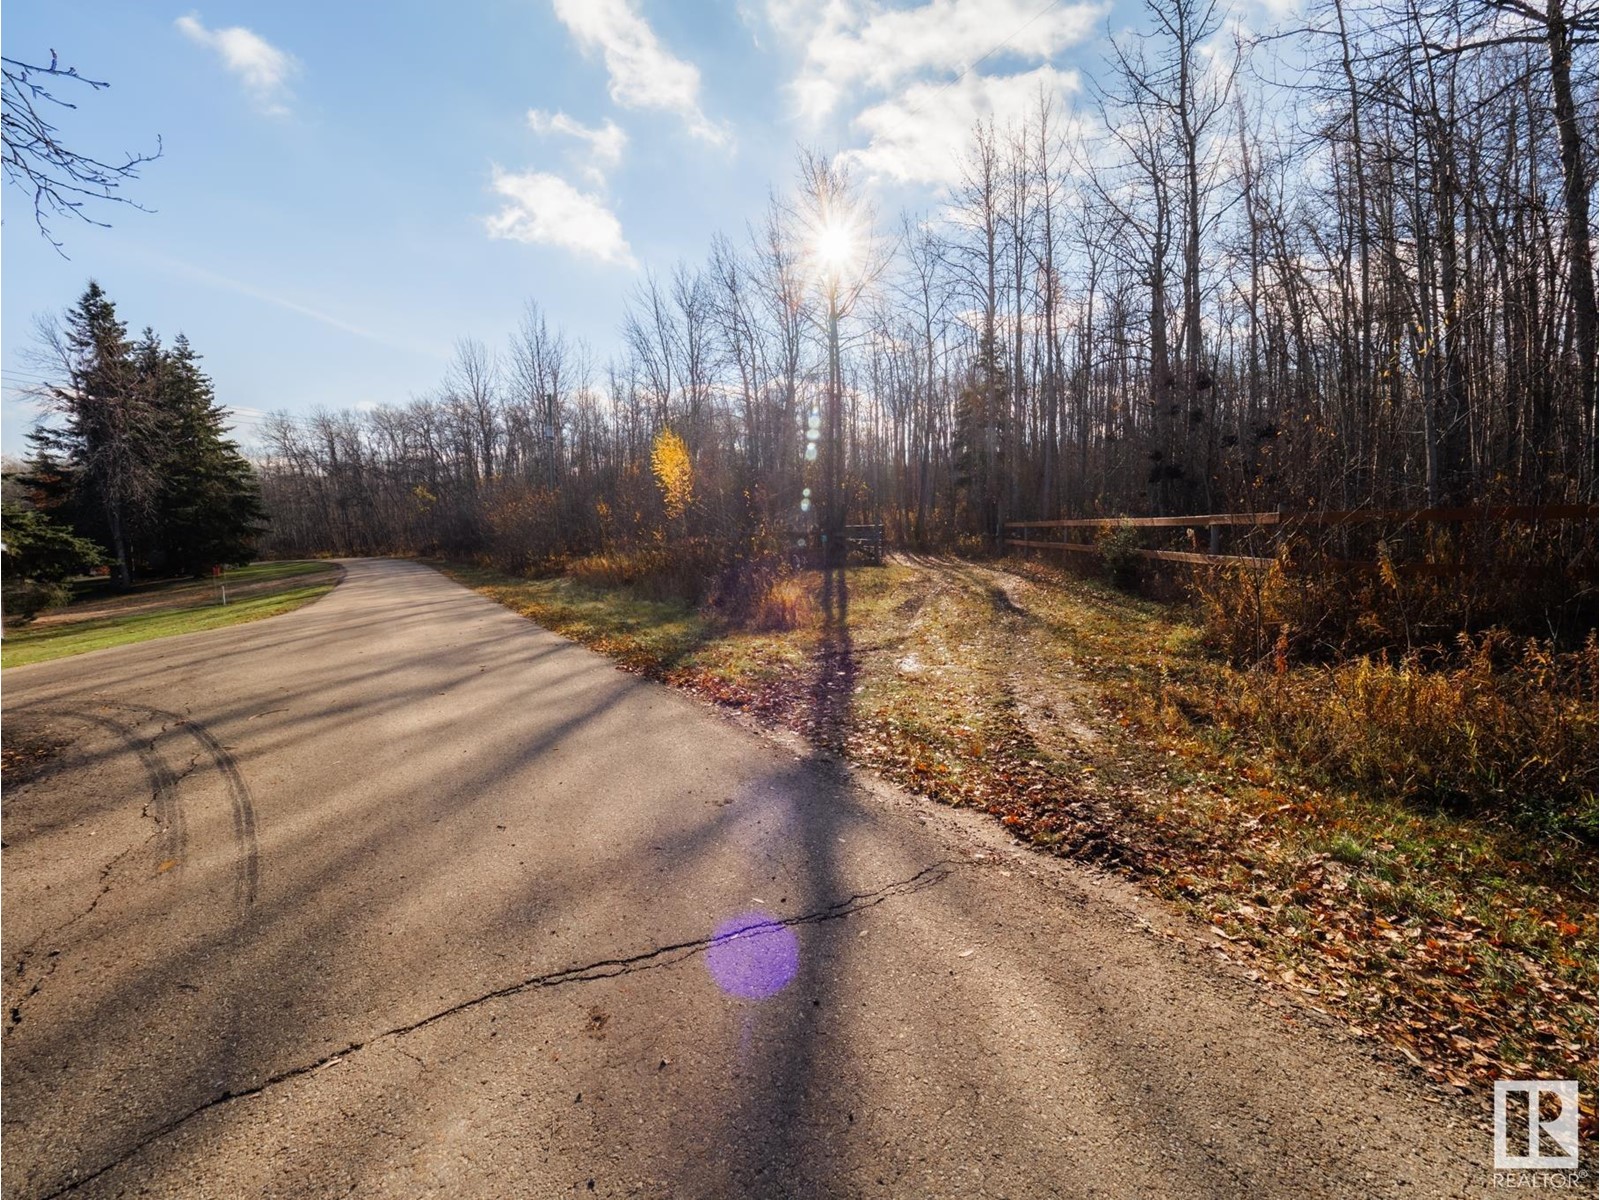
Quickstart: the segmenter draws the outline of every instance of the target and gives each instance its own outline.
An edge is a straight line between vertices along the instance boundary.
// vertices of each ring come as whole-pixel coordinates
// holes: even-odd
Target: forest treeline
[[[644,276],[626,304],[623,351],[603,361],[551,321],[558,297],[531,304],[505,348],[463,340],[445,380],[423,397],[375,409],[273,417],[261,431],[260,468],[276,552],[440,552],[527,570],[591,553],[697,538],[744,550],[807,524],[837,496],[841,522],[885,521],[891,539],[916,547],[995,537],[1005,521],[1059,516],[1593,501],[1596,464],[1596,299],[1593,214],[1596,8],[1564,0],[1314,1],[1302,27],[1248,44],[1234,36],[1215,0],[1149,0],[1138,32],[1110,40],[1106,68],[1069,114],[1044,99],[1016,126],[977,125],[962,153],[962,181],[926,216],[878,219],[865,208],[842,160],[803,158],[798,185],[745,233],[716,238],[704,262]],[[688,451],[691,500],[670,518],[651,461],[665,430]]]

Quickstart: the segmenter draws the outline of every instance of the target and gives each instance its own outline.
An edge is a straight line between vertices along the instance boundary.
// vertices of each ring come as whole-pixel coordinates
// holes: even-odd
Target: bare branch
[[[138,178],[142,167],[160,157],[162,148],[159,136],[154,153],[129,153],[119,162],[109,162],[78,152],[62,142],[58,126],[50,119],[56,109],[76,111],[77,105],[53,90],[57,81],[101,91],[111,85],[79,75],[76,68],[62,68],[53,49],[48,67],[3,57],[3,101],[0,105],[0,136],[5,181],[31,195],[35,220],[41,235],[65,258],[62,241],[51,231],[52,220],[71,216],[91,225],[108,228],[110,223],[91,215],[93,201],[114,202],[149,211],[119,190],[124,182]]]

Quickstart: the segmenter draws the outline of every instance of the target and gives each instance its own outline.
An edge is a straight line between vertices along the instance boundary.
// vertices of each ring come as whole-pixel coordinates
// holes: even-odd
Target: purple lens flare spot
[[[725,993],[745,999],[757,1000],[769,998],[784,989],[797,973],[799,962],[799,942],[791,929],[769,914],[753,911],[724,921],[716,927],[706,958],[707,968],[713,979]]]

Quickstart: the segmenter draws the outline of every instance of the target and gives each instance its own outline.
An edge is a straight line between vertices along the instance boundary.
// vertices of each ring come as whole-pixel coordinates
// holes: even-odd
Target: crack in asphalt
[[[114,886],[108,878],[123,858],[147,846],[164,832],[159,828],[142,840],[123,849],[100,869],[100,888],[89,905],[55,928],[42,933],[17,954],[15,972],[19,978],[25,977],[30,963],[38,947],[62,934],[90,916]],[[41,974],[35,979],[27,992],[22,994],[10,1008],[4,1031],[4,1039],[8,1041],[24,1019],[23,1009],[53,975],[64,957],[59,950],[52,950],[46,955],[47,965]]]
[[[88,918],[115,885],[110,876],[123,858],[148,846],[156,837],[165,837],[169,854],[179,856],[185,839],[182,813],[177,800],[178,784],[191,773],[200,755],[180,775],[173,772],[154,746],[164,729],[152,737],[140,737],[134,729],[112,719],[78,708],[61,709],[65,716],[102,727],[114,735],[139,758],[151,790],[151,798],[142,805],[140,818],[154,820],[156,827],[146,838],[124,848],[99,869],[99,888],[91,902],[61,924],[38,935],[15,956],[17,977],[24,977],[36,951]],[[9,1040],[24,1018],[23,1009],[59,967],[63,957],[58,951],[50,953],[45,971],[10,1008],[2,1039]]]
[[[100,870],[99,889],[90,904],[54,928],[40,934],[14,956],[16,977],[25,977],[38,948],[58,938],[90,916],[115,885],[110,875],[121,860],[160,837],[165,840],[164,857],[182,861],[187,840],[185,812],[179,796],[180,785],[197,771],[207,757],[226,783],[236,846],[235,899],[243,914],[255,904],[259,880],[259,857],[252,795],[231,753],[199,721],[167,710],[103,700],[92,703],[73,703],[23,707],[20,711],[85,722],[109,731],[138,758],[151,789],[151,797],[142,805],[140,815],[157,823],[153,834],[119,852]],[[60,966],[62,954],[53,951],[42,975],[11,1005],[0,1036],[0,1042],[9,1041],[24,1019],[23,1009]],[[157,748],[157,741],[175,729],[189,734],[200,746],[181,771],[174,772]],[[140,720],[159,719],[164,723],[152,736],[137,732]],[[135,718],[130,726],[96,709],[119,709]]]
[[[87,907],[76,913],[60,925],[37,936],[16,957],[15,973],[19,979],[25,977],[30,963],[41,945],[54,940],[90,916],[114,886],[109,877],[123,858],[146,847],[165,831],[159,827],[144,839],[125,848],[100,868],[98,892]],[[46,955],[47,965],[43,971],[10,1008],[3,1035],[7,1042],[24,1019],[23,1009],[53,975],[63,960],[62,952],[57,948]]]
[[[280,1072],[251,1087],[225,1091],[169,1120],[104,1165],[39,1197],[48,1200],[70,1194],[125,1163],[145,1149],[211,1109],[262,1094],[277,1085],[310,1074],[383,1041],[397,1039],[488,1003],[537,989],[604,980],[644,970],[673,965],[708,950],[715,943],[760,935],[776,926],[793,928],[844,919],[875,907],[895,897],[909,895],[945,881],[955,869],[975,865],[962,859],[941,859],[908,877],[869,891],[855,893],[813,912],[751,924],[722,937],[706,936],[654,948],[632,956],[605,959],[530,977],[479,995],[404,1025],[396,1026],[347,1045],[310,1062]]]

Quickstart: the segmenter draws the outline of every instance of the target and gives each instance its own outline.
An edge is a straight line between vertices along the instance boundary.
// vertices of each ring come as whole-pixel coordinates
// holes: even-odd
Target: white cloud
[[[843,158],[872,176],[913,183],[948,184],[958,182],[962,174],[961,156],[976,122],[992,119],[1001,129],[1038,113],[1041,92],[1058,113],[1065,109],[1065,98],[1081,86],[1077,72],[1045,67],[1004,77],[970,74],[953,84],[915,83],[892,98],[863,110],[851,124],[869,137],[868,146],[844,152]]]
[[[768,0],[768,20],[783,37],[806,46],[805,60],[790,89],[802,114],[815,120],[826,116],[851,92],[863,88],[885,93],[908,79],[931,73],[944,74],[970,68],[980,56],[999,45],[998,53],[1044,63],[1091,34],[1110,6],[1102,1],[1061,4],[1042,10],[1037,0],[933,0],[912,8],[886,8],[860,0],[833,0],[820,12],[787,0]]]
[[[239,26],[208,30],[195,14],[177,18],[175,27],[192,41],[216,52],[228,70],[238,77],[254,103],[266,114],[278,116],[287,115],[291,95],[287,80],[301,68],[298,61],[291,55],[277,48],[249,29]]]
[[[627,134],[609,118],[600,127],[588,127],[563,112],[550,113],[542,110],[530,110],[527,115],[528,126],[535,132],[544,136],[553,134],[569,136],[581,142],[587,148],[587,160],[581,166],[582,173],[595,186],[602,186],[608,172],[620,164],[627,141]]]
[[[492,179],[493,190],[508,201],[498,213],[486,219],[486,226],[491,237],[560,247],[616,265],[631,267],[638,265],[624,236],[619,220],[600,197],[579,191],[557,175],[534,171],[512,173],[495,166]]]
[[[700,72],[695,65],[674,56],[661,45],[652,28],[634,8],[631,0],[554,0],[554,12],[586,53],[601,51],[609,74],[611,99],[624,108],[658,109],[678,113],[694,135],[717,145],[728,141],[727,132],[707,119],[699,106]]]

